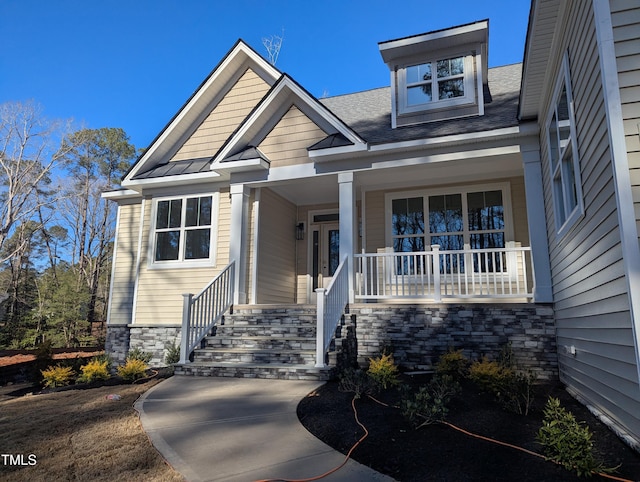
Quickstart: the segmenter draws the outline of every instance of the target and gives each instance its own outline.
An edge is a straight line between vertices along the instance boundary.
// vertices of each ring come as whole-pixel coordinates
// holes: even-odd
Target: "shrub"
[[[354,393],[356,398],[359,398],[363,395],[368,395],[373,394],[376,390],[376,385],[372,378],[367,373],[360,369],[347,368],[340,374],[339,379],[340,379],[338,387],[340,391],[351,393]]]
[[[99,380],[106,380],[110,378],[108,363],[108,361],[94,358],[80,368],[82,373],[78,379],[79,382],[86,383],[90,383]]]
[[[57,366],[50,366],[46,369],[41,371],[44,386],[48,388],[51,387],[59,387],[69,385],[74,377],[74,372],[71,367],[67,366],[55,365]]]
[[[569,470],[576,472],[578,476],[588,476],[600,472],[610,472],[615,469],[605,468],[603,464],[594,457],[592,435],[590,429],[582,422],[578,422],[572,413],[562,407],[558,399],[550,397],[545,407],[543,423],[537,434],[537,441],[542,445],[545,456]]]
[[[449,375],[439,375],[432,378],[428,385],[420,387],[416,393],[411,394],[405,387],[403,391],[400,407],[404,416],[417,428],[445,420],[448,413],[448,404],[452,396],[460,391],[460,384]]]
[[[518,371],[512,366],[508,366],[507,363],[512,363],[512,357],[502,357],[500,362],[491,361],[484,357],[479,361],[473,362],[469,370],[469,377],[479,388],[492,394],[505,409],[521,415],[527,415],[533,401],[536,376],[533,372],[526,372]]]
[[[118,366],[117,369],[118,375],[122,377],[124,380],[133,382],[138,379],[142,378],[146,375],[147,363],[142,360],[134,358],[131,358],[126,361],[125,365]]]
[[[149,363],[152,357],[152,353],[142,351],[139,347],[137,347],[129,351],[126,358],[127,361],[132,360],[138,360],[144,362],[145,365]]]
[[[178,363],[180,360],[180,348],[174,343],[168,343],[164,344],[167,351],[165,357],[165,363],[168,365],[172,365]]]
[[[382,353],[381,357],[369,359],[370,364],[367,373],[374,381],[376,385],[385,390],[399,384],[399,374],[398,369],[391,354]]]
[[[457,351],[450,350],[450,351],[442,355],[439,359],[435,367],[435,371],[437,375],[445,375],[450,376],[455,380],[460,380],[466,378],[468,374],[469,361],[463,354],[462,350],[455,350]]]

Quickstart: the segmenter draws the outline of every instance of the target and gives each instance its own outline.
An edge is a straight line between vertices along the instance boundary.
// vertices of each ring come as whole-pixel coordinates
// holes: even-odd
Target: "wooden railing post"
[[[317,316],[316,339],[316,362],[315,367],[325,367],[325,348],[324,344],[325,306],[326,302],[325,297],[325,288],[317,288],[315,291],[317,295]]]
[[[431,245],[432,253],[432,260],[434,280],[434,300],[439,302],[442,298],[441,289],[440,259],[439,249],[441,245],[433,244],[435,245]]]
[[[180,354],[180,364],[184,364],[189,363],[189,343],[191,310],[193,294],[189,293],[186,293],[182,295],[183,297],[183,302],[182,325],[181,333]]]

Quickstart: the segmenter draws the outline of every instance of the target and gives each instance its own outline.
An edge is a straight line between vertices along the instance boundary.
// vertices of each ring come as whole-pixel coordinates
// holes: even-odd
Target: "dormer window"
[[[487,87],[487,67],[488,21],[484,20],[465,25],[379,43],[380,51],[383,59],[389,68],[391,76],[391,120],[393,128],[397,127],[484,114],[484,93]]]
[[[401,112],[414,112],[427,109],[441,108],[471,101],[473,90],[473,79],[471,75],[464,75],[472,71],[472,64],[467,68],[466,56],[457,56],[413,65],[409,65],[399,72],[400,83],[404,84],[401,91],[404,96],[400,103]]]

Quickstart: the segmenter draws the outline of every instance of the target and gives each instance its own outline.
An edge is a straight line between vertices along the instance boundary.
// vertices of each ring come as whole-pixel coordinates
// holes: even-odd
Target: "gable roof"
[[[122,185],[125,186],[135,179],[158,177],[174,152],[198,126],[202,121],[220,101],[241,75],[249,68],[253,69],[261,78],[272,87],[281,76],[281,73],[241,40],[236,43],[154,140],[142,156],[137,160],[124,177]],[[181,165],[184,169],[180,174],[199,172],[199,168],[190,161],[184,161]],[[169,172],[178,173],[179,168],[167,166],[164,175],[168,175]]]
[[[288,110],[294,105],[327,134],[327,139],[338,136],[342,139],[338,144],[328,141],[314,144],[316,149],[343,149],[355,152],[366,150],[366,142],[357,133],[290,77],[284,73],[278,81],[249,115],[213,158],[211,169],[216,170],[221,163],[228,162],[230,157],[245,149],[249,146],[257,146],[268,134]]]

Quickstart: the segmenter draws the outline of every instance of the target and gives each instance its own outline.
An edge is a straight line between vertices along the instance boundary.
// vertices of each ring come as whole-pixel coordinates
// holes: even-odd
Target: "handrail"
[[[182,326],[180,350],[180,364],[189,363],[189,357],[195,348],[221,318],[233,302],[233,283],[235,271],[235,261],[231,261],[199,294],[195,295],[189,293],[183,294],[183,305]]]
[[[349,291],[348,280],[349,273],[348,268],[348,258],[346,255],[334,273],[333,278],[326,289],[322,288],[316,289],[317,297],[317,321],[316,344],[316,367],[325,367],[325,354],[330,344],[340,319],[348,302],[348,295]]]
[[[531,247],[520,247],[511,241],[505,248],[450,250],[440,250],[440,245],[432,245],[430,251],[412,252],[387,252],[355,254],[356,299],[385,299],[414,298],[439,301],[445,298],[510,298],[515,299],[532,298],[531,280]]]

